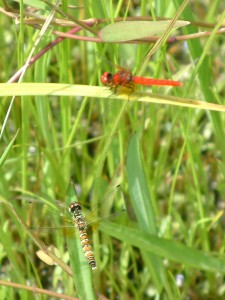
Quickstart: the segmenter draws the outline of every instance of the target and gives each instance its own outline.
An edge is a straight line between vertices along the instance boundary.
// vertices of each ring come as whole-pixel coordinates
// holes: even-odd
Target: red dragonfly
[[[181,86],[182,82],[170,80],[161,79],[147,78],[139,76],[133,76],[131,72],[128,70],[118,66],[116,66],[119,70],[118,72],[113,75],[112,73],[108,72],[104,72],[101,77],[101,82],[105,85],[111,88],[116,88],[119,86],[123,86],[127,87],[131,89],[135,89],[135,85],[137,84],[151,86]]]

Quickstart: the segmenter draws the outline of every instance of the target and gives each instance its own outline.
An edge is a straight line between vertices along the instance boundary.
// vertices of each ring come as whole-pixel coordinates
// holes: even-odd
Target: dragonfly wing
[[[124,57],[121,65],[121,66],[114,63],[105,57],[105,56],[98,52],[96,52],[96,57],[97,57],[99,61],[104,62],[108,65],[109,65],[110,69],[115,70],[128,71],[129,69],[125,59]]]
[[[92,210],[90,211],[85,215],[86,221],[87,226],[92,228],[92,231],[96,231],[98,229],[100,222],[102,226],[102,224],[106,221],[111,220],[117,217],[126,211],[124,209],[117,212],[111,212],[113,207],[113,202],[115,201],[115,197],[117,196],[121,197],[117,194],[121,194],[122,192],[120,188],[121,187],[117,185],[113,190],[106,194],[105,198]],[[117,193],[120,191],[121,193]]]
[[[103,218],[99,218],[92,222],[88,223],[87,224],[88,227],[91,227],[92,231],[94,232],[98,230],[100,223],[102,227],[103,225],[104,227],[104,222],[106,222],[114,219],[118,217],[127,211],[124,209],[120,211],[112,214],[107,217]]]

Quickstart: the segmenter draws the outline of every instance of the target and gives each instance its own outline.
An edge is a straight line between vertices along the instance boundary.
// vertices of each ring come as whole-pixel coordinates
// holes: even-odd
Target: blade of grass
[[[128,153],[127,158],[126,167],[128,182],[128,186],[129,192],[131,196],[131,200],[137,219],[140,229],[144,232],[149,233],[153,235],[157,235],[156,216],[154,210],[155,204],[153,200],[150,196],[144,171],[143,166],[139,144],[138,138],[137,134],[134,134],[129,144],[128,149]],[[151,253],[149,256],[145,251],[141,250],[142,254],[154,280],[159,289],[165,287],[172,300],[172,295],[162,262],[157,256]]]
[[[151,57],[162,45],[165,42],[174,26],[179,17],[182,13],[187,5],[189,1],[190,0],[184,0],[183,2],[177,11],[175,15],[166,28],[166,29],[160,38],[154,45],[150,50],[144,59],[143,63],[139,70],[137,74],[140,76],[141,75],[142,75]]]
[[[161,238],[148,234],[142,230],[131,228],[121,225],[115,224],[111,222],[107,222],[103,227],[100,226],[101,231],[122,241],[130,244],[142,250],[152,253],[157,256],[163,257],[185,265],[190,266],[198,270],[202,270],[212,272],[218,272],[224,274],[225,272],[225,264],[224,260],[219,259],[208,254],[202,251],[199,251],[191,247],[188,247],[180,243],[170,240]]]
[[[90,266],[86,264],[88,264],[83,251],[80,240],[75,237],[74,239],[67,239],[67,242],[70,259],[70,263],[73,275],[74,283],[78,293],[79,297],[84,300],[86,299],[91,300],[96,300],[97,298],[93,286],[92,272]],[[66,198],[66,202],[68,206],[72,202],[78,202],[78,197],[75,188],[73,180],[71,178],[67,191]]]
[[[8,145],[7,146],[0,158],[0,168],[2,167],[6,159],[9,152],[12,147],[19,132],[19,131],[18,129],[15,135]]]
[[[171,96],[151,93],[145,93],[135,92],[129,95],[125,94],[114,94],[111,90],[104,87],[84,85],[57,84],[39,83],[36,84],[32,83],[9,84],[0,84],[0,96],[21,95],[32,95],[65,96],[86,96],[94,98],[104,98],[106,102],[110,99],[114,99],[126,101],[129,100],[129,102],[134,101],[144,102],[148,103],[167,104],[185,107],[188,107],[201,109],[219,111],[225,111],[225,106],[213,103],[212,104],[208,98],[207,102],[203,101],[185,98]]]

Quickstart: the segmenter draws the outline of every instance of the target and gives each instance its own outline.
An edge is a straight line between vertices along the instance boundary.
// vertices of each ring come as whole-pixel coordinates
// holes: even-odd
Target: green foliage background
[[[224,299],[224,204],[225,144],[224,133],[225,124],[224,113],[185,108],[166,105],[150,104],[101,98],[40,96],[34,85],[33,96],[16,97],[7,116],[12,97],[2,97],[0,103],[0,116],[2,128],[5,123],[0,142],[0,231],[1,299],[54,299],[53,291],[72,297],[77,296],[83,299],[96,299],[99,293],[110,299]],[[217,35],[189,40],[188,35],[197,32],[206,23],[214,28],[217,21],[222,19],[220,12],[225,10],[221,1],[207,2],[189,2],[181,16],[182,20],[206,22],[181,28],[177,33],[188,36],[185,41],[162,46],[149,63],[145,72],[146,77],[167,78],[176,77],[184,83],[183,88],[152,88],[154,93],[201,100],[220,104],[224,103],[224,35]],[[111,68],[104,60],[100,62],[95,52],[102,53],[115,63],[120,63],[119,57],[125,57],[133,72],[138,70],[149,48],[149,44],[112,44],[66,39],[37,60],[34,65],[27,69],[23,82],[37,83],[41,82],[79,84],[86,85],[99,85],[102,72]],[[66,243],[65,237],[60,230],[32,232],[25,226],[60,226],[62,222],[59,214],[51,214],[41,202],[54,209],[56,200],[65,201],[71,176],[73,176],[81,203],[92,208],[98,206],[109,196],[118,184],[123,193],[117,192],[106,214],[122,210],[126,205],[126,214],[122,214],[113,224],[106,222],[94,236],[93,242],[98,269],[93,275],[87,266],[80,266],[78,258],[71,253],[72,242]],[[77,19],[104,18],[109,22],[117,17],[152,16],[172,18],[180,5],[180,1],[111,1],[76,1],[77,8],[69,8],[68,1],[63,1],[61,9]],[[39,30],[24,23],[16,24],[10,15],[0,14],[0,30],[1,46],[0,79],[4,84],[25,63]],[[53,244],[59,251],[61,256],[56,266],[48,266],[37,258],[36,251],[44,248]],[[39,51],[56,38],[49,28],[44,34],[34,53]],[[35,286],[44,289],[43,294],[25,290],[25,286]],[[40,10],[41,15],[48,16],[50,11],[46,3],[45,10]],[[13,0],[8,4],[10,8],[19,9]],[[22,18],[24,12],[25,6],[17,11]],[[32,1],[32,5],[36,7],[44,2]],[[59,25],[55,30],[68,31]],[[9,282],[12,287],[6,287],[4,282]],[[99,216],[105,217],[106,212],[102,211]],[[1,0],[1,8],[6,6]],[[149,92],[146,86],[142,91]],[[97,31],[102,25],[94,27]],[[32,206],[26,203],[32,201]]]

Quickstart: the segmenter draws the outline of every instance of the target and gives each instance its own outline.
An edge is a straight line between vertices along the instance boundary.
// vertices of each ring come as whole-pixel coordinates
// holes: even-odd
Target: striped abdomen
[[[97,269],[93,251],[88,238],[87,234],[85,230],[79,230],[80,234],[80,238],[82,247],[85,255],[92,269],[93,270]]]
[[[74,220],[76,226],[79,231],[81,243],[84,253],[85,257],[87,258],[88,262],[93,270],[97,269],[93,251],[88,238],[86,231],[86,223],[81,211],[82,211],[82,207],[80,203],[78,202],[72,202],[69,207],[69,211],[73,214]]]

